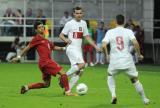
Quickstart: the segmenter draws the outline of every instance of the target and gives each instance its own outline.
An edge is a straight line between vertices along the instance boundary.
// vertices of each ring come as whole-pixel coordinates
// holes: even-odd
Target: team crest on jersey
[[[82,27],[79,27],[79,31],[82,31]]]

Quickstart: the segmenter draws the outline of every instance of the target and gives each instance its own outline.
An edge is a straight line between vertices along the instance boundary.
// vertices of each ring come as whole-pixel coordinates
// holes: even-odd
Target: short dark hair
[[[75,13],[75,10],[82,10],[82,7],[78,6],[74,8],[73,9],[73,13]]]
[[[123,25],[124,23],[125,18],[124,17],[124,16],[120,14],[116,16],[116,20],[118,25]]]
[[[36,30],[38,25],[44,24],[40,21],[36,21],[34,24],[34,30]]]

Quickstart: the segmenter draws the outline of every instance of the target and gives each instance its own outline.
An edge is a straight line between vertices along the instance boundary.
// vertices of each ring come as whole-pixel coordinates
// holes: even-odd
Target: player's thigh
[[[78,50],[69,50],[68,52],[67,50],[67,55],[71,63],[71,65],[73,65],[79,63],[84,63],[83,56],[82,57],[82,52]]]
[[[48,65],[44,66],[43,72],[44,70],[44,73],[46,73],[50,75],[55,76],[61,71],[62,67],[58,64],[55,62],[51,62],[53,63],[47,64]]]
[[[120,72],[116,69],[109,69],[108,67],[108,75],[110,75],[114,76],[118,74]]]
[[[135,78],[138,77],[138,72],[135,66],[132,66],[126,70],[126,74],[131,78]]]
[[[51,80],[51,75],[46,72],[46,70],[41,68],[42,76],[42,80],[45,82],[50,82]]]

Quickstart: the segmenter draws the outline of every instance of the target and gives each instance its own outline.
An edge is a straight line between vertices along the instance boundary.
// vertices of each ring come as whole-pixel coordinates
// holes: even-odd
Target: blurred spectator
[[[99,48],[101,48],[102,42],[102,38],[103,40],[106,30],[105,29],[104,22],[99,22],[99,24],[95,34],[96,39],[96,43]],[[103,52],[96,52],[96,63],[94,64],[104,64],[104,56]]]
[[[32,12],[32,8],[28,8],[26,12],[26,17],[29,18],[33,18],[34,16]],[[34,32],[34,31],[33,27],[27,27],[26,30],[27,31],[26,34],[28,36],[32,36]],[[33,19],[27,19],[26,21],[26,25],[29,26],[33,25],[34,21]]]
[[[16,9],[15,14],[16,17],[19,17],[15,20],[16,22],[16,24],[21,25],[23,24],[23,19],[24,15],[22,13],[21,9]]]
[[[93,53],[94,49],[92,45],[90,45],[88,41],[84,39],[83,42],[83,52],[84,60],[86,64],[85,63],[86,68],[88,66],[87,57],[88,59],[87,55],[89,52],[89,64],[90,66],[94,66],[93,62],[94,56],[93,58]],[[91,28],[88,20],[86,20],[87,25],[88,29],[89,35],[93,40],[94,37],[94,32],[92,28]]]
[[[39,8],[37,11],[36,19],[37,18],[46,18],[45,14],[44,16],[43,14],[43,10]],[[45,26],[46,19],[39,19],[36,21],[41,21]]]
[[[66,23],[67,22],[71,20],[72,18],[69,14],[69,13],[70,12],[66,11],[65,10],[64,15],[61,19],[60,22],[60,27],[61,25],[60,31],[61,31]]]
[[[10,62],[11,59],[16,56],[19,55],[21,50],[25,48],[25,43],[24,42],[20,42],[20,40],[19,35],[17,38],[16,36],[13,42],[12,42],[10,51],[7,55],[6,57],[6,61]]]
[[[125,27],[132,30],[139,44],[141,53],[144,54],[143,48],[144,38],[144,34],[143,29],[142,31],[139,25],[135,25],[132,19],[128,19],[130,20],[125,24]],[[132,55],[134,62],[134,63],[138,63],[139,62],[138,59],[138,55],[135,50],[133,45],[131,43],[130,47],[130,51]]]
[[[11,59],[17,55],[17,50],[18,52],[20,40],[19,37],[16,37],[13,42],[12,42],[10,51],[7,55],[6,60],[7,61],[9,62]]]
[[[6,17],[7,18],[2,20],[2,23],[1,24],[3,24],[3,25],[14,25],[15,23],[14,19],[9,19],[9,18],[11,18],[11,17],[15,17],[15,14],[13,13],[11,8],[7,8],[6,12],[5,13],[3,17]],[[7,26],[2,29],[2,35],[11,35],[13,31],[12,27]],[[7,19],[8,18],[8,19]]]
[[[144,30],[138,25],[136,25],[135,28],[136,34],[135,35],[138,42],[140,46],[141,55],[142,53],[144,56]]]
[[[129,19],[126,23],[124,27],[129,29],[133,30],[135,26],[132,19]]]
[[[114,19],[110,21],[109,24],[109,29],[112,29],[116,27],[116,20]]]
[[[24,15],[22,13],[21,9],[16,9],[15,13],[15,17],[17,17],[17,19],[15,19],[16,24],[19,25],[23,25],[23,19]],[[15,30],[14,34],[18,36],[22,36],[23,34],[23,27],[16,27]]]
[[[138,63],[138,55],[135,50],[134,45],[133,46],[132,42],[130,42],[130,47],[129,48],[130,52],[132,55],[132,56],[134,63]],[[135,35],[136,35],[135,26],[133,23],[131,23],[126,26],[127,28],[132,30],[134,34]]]
[[[45,38],[49,38],[47,37],[51,36],[51,29],[53,28],[54,24],[52,20],[51,19],[47,19],[45,23]],[[54,36],[55,36],[55,35],[54,34]]]

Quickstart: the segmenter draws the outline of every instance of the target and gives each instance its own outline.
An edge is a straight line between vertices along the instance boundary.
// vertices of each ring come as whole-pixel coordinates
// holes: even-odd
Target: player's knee
[[[78,64],[78,66],[81,70],[82,69],[85,67],[85,63],[80,63],[82,64]]]
[[[139,78],[135,77],[130,79],[132,83],[134,83],[138,81],[138,79]]]
[[[83,72],[83,70],[79,70],[81,71],[77,71],[76,74],[77,75],[82,76]]]
[[[44,88],[49,88],[50,87],[50,83],[49,85],[48,83],[44,85]]]
[[[62,68],[59,72],[60,75],[65,74],[64,70]]]
[[[50,87],[50,82],[45,82],[44,84],[44,88],[46,88]]]
[[[109,72],[108,75],[108,76],[112,76]]]

